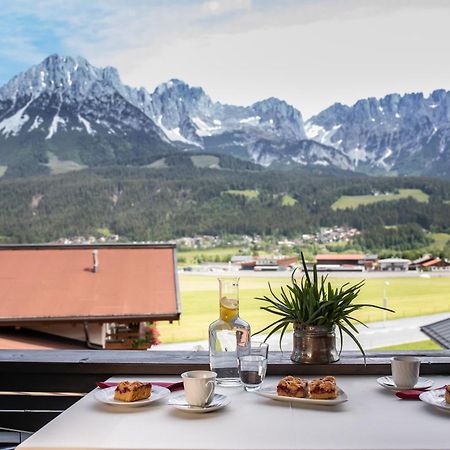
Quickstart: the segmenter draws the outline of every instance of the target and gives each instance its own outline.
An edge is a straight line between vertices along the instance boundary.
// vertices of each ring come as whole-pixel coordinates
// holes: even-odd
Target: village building
[[[360,271],[364,270],[365,254],[317,254],[316,257],[317,271]]]
[[[438,270],[450,270],[450,262],[444,259],[439,258],[435,258],[431,260],[426,262],[422,265],[422,266],[424,270],[433,270],[431,271]]]
[[[383,259],[379,260],[379,264],[381,272],[382,271],[407,271],[411,262],[411,261],[407,259],[397,258],[385,258],[387,259]]]
[[[249,261],[245,261],[241,262],[241,270],[268,271],[285,270],[294,267],[298,262],[298,257],[285,257],[261,256],[253,259]]]

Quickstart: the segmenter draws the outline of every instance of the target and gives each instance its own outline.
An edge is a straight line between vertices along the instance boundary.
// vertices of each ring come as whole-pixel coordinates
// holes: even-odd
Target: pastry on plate
[[[445,397],[446,403],[450,404],[450,384],[445,386]]]
[[[151,394],[151,384],[137,381],[131,382],[127,381],[123,381],[118,384],[115,390],[113,399],[126,402],[132,402],[149,398]]]
[[[337,399],[337,389],[335,377],[329,376],[323,378],[319,379],[312,380],[309,384],[309,395],[311,399]]]
[[[335,384],[336,384],[336,378],[333,376],[326,376],[322,378],[320,378],[320,380],[325,381],[329,381]]]
[[[280,380],[277,386],[277,394],[280,396],[302,398],[306,397],[307,392],[308,384],[307,380],[302,379],[291,376],[286,376]]]

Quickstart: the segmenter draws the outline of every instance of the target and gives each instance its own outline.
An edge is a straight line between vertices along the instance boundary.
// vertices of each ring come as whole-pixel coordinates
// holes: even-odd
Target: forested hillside
[[[0,235],[3,242],[45,242],[76,235],[98,235],[101,230],[116,234],[127,240],[166,240],[187,235],[204,234],[250,234],[294,236],[315,231],[321,226],[348,225],[366,232],[361,238],[369,247],[375,247],[387,226],[417,224],[419,228],[436,232],[450,232],[450,181],[434,179],[414,178],[336,176],[327,172],[311,173],[305,170],[277,171],[261,170],[252,165],[236,167],[234,160],[221,160],[219,169],[204,169],[196,167],[185,158],[178,161],[166,161],[167,168],[138,168],[116,167],[84,170],[67,174],[19,179],[4,179],[0,181]],[[333,210],[331,206],[343,195],[372,195],[382,193],[394,194],[400,189],[417,189],[428,195],[427,201],[418,201],[412,198],[379,202],[350,209]],[[416,233],[418,228],[412,228],[407,233]]]

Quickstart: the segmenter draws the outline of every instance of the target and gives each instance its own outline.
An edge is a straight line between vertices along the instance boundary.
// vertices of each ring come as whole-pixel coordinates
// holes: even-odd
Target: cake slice
[[[309,385],[309,395],[311,399],[333,399],[337,398],[337,389],[335,377],[328,376],[323,378],[319,379],[312,380]]]
[[[277,386],[277,394],[280,396],[302,398],[306,397],[307,392],[308,384],[307,380],[302,379],[291,376],[286,376],[280,380]]]
[[[127,402],[132,402],[149,398],[151,394],[151,383],[144,383],[137,381],[132,382],[124,381],[119,383],[115,390],[114,399],[117,400]]]
[[[450,404],[450,384],[445,386],[445,397],[446,403]]]

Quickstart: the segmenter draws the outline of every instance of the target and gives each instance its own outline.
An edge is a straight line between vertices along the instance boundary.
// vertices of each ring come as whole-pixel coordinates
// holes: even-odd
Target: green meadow
[[[397,345],[382,347],[375,349],[380,351],[403,350],[441,350],[443,348],[430,339],[428,340],[420,341]]]
[[[207,261],[222,261],[229,260],[232,256],[239,255],[240,247],[218,247],[214,248],[203,249],[181,250],[177,250],[177,255],[178,265],[180,266],[196,264],[200,261],[204,260]]]
[[[392,201],[401,199],[411,197],[420,202],[428,202],[429,196],[420,189],[399,189],[399,193],[397,194],[362,195],[348,196],[342,196],[330,207],[334,210],[350,208],[354,209],[362,205],[366,205],[383,201]]]
[[[448,293],[450,289],[450,277],[439,277],[425,278],[420,276],[412,278],[368,278],[360,293],[358,301],[364,303],[371,303],[382,306],[383,302],[384,288],[386,287],[389,307],[395,310],[395,314],[387,313],[387,320],[450,311],[450,303]],[[172,324],[165,322],[160,322],[158,326],[161,332],[161,339],[163,343],[194,341],[208,339],[208,325],[218,317],[218,284],[216,276],[187,274],[180,274],[179,278],[182,308],[181,320]],[[240,278],[240,315],[250,323],[254,332],[269,324],[273,319],[272,315],[260,310],[262,303],[254,298],[268,294],[268,281],[276,291],[289,281],[289,274],[284,277],[256,277],[243,274]],[[367,322],[383,320],[383,312],[375,309],[367,308],[354,317]],[[356,283],[359,279],[330,278],[334,286],[339,286],[347,282]],[[362,273],[361,279],[365,278]],[[385,285],[386,280],[389,284]]]
[[[259,190],[251,190],[247,189],[249,190],[228,190],[224,192],[227,194],[238,196],[242,196],[248,199],[254,199],[258,198],[259,194]]]
[[[284,194],[282,198],[282,206],[294,206],[296,203],[297,205],[297,200],[290,195],[288,194]]]

